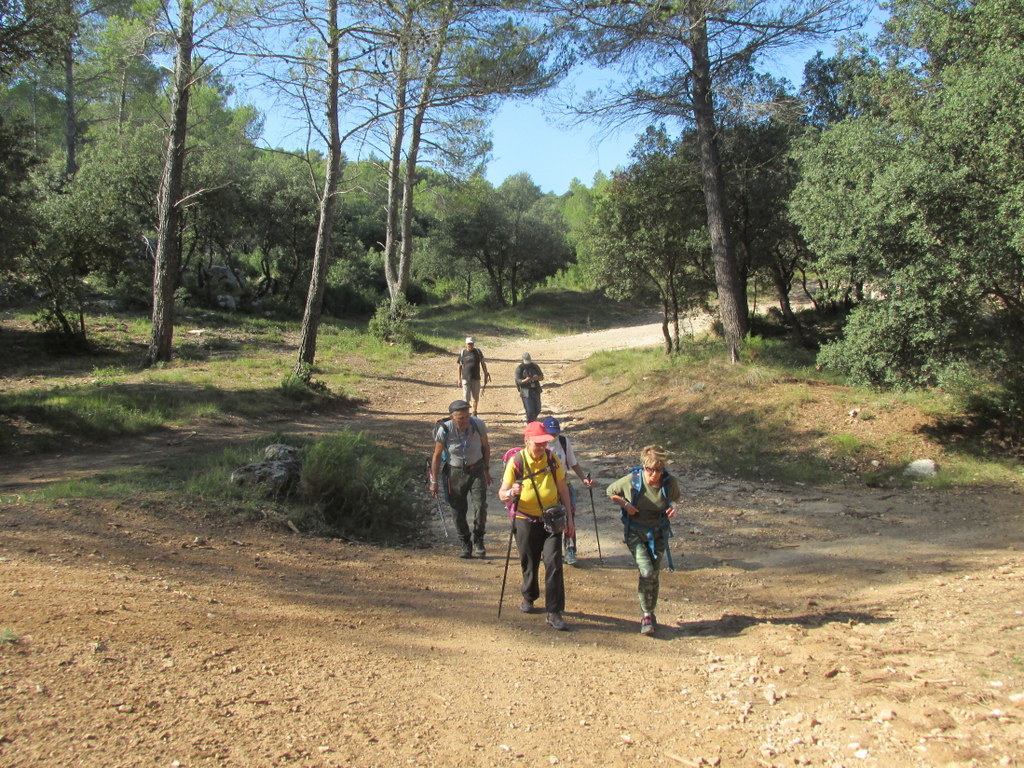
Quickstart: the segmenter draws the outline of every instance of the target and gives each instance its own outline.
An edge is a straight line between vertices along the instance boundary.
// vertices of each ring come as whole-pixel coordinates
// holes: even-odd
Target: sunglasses
[[[644,466],[643,469],[648,472],[654,473],[658,473],[663,471],[663,467],[656,467]]]

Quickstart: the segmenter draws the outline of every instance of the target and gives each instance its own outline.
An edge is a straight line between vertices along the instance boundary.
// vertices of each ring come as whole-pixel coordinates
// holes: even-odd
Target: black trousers
[[[547,612],[563,612],[565,604],[561,534],[549,534],[541,523],[518,518],[514,519],[514,533],[522,571],[522,583],[521,592],[524,598],[532,602],[539,598],[539,571],[542,561],[545,569],[545,607]]]

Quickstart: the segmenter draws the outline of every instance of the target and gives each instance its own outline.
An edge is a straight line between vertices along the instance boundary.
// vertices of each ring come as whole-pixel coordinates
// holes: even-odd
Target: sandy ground
[[[744,482],[677,465],[687,500],[672,543],[678,571],[663,574],[658,633],[653,639],[639,635],[636,574],[621,542],[621,528],[602,488],[633,465],[638,448],[621,418],[635,403],[598,392],[578,366],[593,350],[660,343],[659,325],[528,343],[480,342],[495,380],[481,401],[496,456],[519,442],[522,407],[510,381],[522,351],[530,351],[546,372],[545,411],[559,416],[597,482],[593,514],[584,490],[580,512],[580,565],[567,570],[567,632],[553,632],[539,615],[520,614],[514,563],[500,619],[497,610],[509,531],[500,503],[492,501],[487,559],[462,560],[435,520],[424,547],[395,550],[322,539],[178,507],[74,498],[43,505],[21,495],[56,479],[91,474],[116,464],[155,470],[174,451],[204,451],[271,430],[319,433],[346,426],[374,432],[425,457],[430,424],[456,396],[454,354],[416,362],[394,379],[369,383],[366,407],[346,415],[293,421],[205,425],[108,448],[7,464],[0,481],[0,767],[40,766],[532,766],[979,766],[1024,764],[1024,568],[1021,495],[1002,490],[959,492],[785,486]]]

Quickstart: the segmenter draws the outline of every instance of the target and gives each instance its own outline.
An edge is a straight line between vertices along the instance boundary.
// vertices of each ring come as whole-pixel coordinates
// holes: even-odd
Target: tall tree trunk
[[[663,314],[661,328],[665,345],[665,354],[668,355],[672,353],[672,342],[669,328],[670,308],[668,298],[663,293],[662,300],[662,304]]]
[[[800,334],[802,329],[798,319],[793,311],[789,295],[792,284],[792,272],[788,272],[783,265],[783,257],[778,256],[768,265],[772,276],[774,288],[781,312],[786,322]]]
[[[320,203],[318,228],[311,277],[301,326],[299,352],[295,372],[299,376],[308,376],[309,370],[315,361],[318,331],[322,313],[327,274],[333,249],[333,231],[340,172],[341,145],[338,91],[339,83],[339,62],[340,32],[338,28],[338,0],[329,0],[327,9],[328,19],[328,76],[326,86],[328,138],[325,179]]]
[[[171,121],[158,201],[158,225],[153,287],[152,338],[147,357],[147,363],[167,362],[171,359],[174,322],[174,293],[178,285],[181,243],[180,210],[178,204],[182,197],[185,151],[188,129],[188,112],[193,73],[192,68],[194,8],[192,0],[181,0],[179,7],[179,28],[172,95]]]
[[[716,127],[711,88],[711,76],[706,23],[705,18],[698,18],[692,25],[689,45],[692,58],[693,107],[698,140],[712,256],[714,263],[720,315],[733,362],[738,360],[740,346],[749,329],[749,320],[743,286],[729,232],[724,181],[716,137]]]
[[[76,95],[74,65],[73,40],[69,37],[65,42],[65,46],[63,54],[64,76],[64,124],[66,155],[65,173],[68,179],[74,176],[77,171],[77,132],[76,109]]]
[[[447,3],[435,38],[427,71],[425,74],[419,98],[413,118],[404,177],[401,212],[401,242],[397,273],[400,293],[404,296],[408,290],[414,246],[413,235],[414,201],[418,155],[421,144],[423,123],[431,100],[438,71],[448,37],[451,3]],[[392,294],[392,301],[396,300]]]
[[[400,232],[400,209],[404,203],[403,198],[404,187],[401,176],[402,154],[405,140],[406,110],[409,72],[407,30],[403,30],[400,45],[398,63],[395,110],[387,171],[386,227],[384,261],[385,277],[391,302],[395,303],[400,295],[405,295],[401,281],[398,261]]]

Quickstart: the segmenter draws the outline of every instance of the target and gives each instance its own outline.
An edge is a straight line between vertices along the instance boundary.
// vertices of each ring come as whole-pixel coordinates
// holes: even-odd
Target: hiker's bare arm
[[[504,481],[499,490],[498,495],[499,499],[503,501],[508,501],[515,497],[520,495],[521,491],[521,484],[517,482],[509,483]]]
[[[575,532],[574,515],[574,510],[571,503],[571,496],[566,482],[564,476],[560,478],[556,478],[556,484],[558,489],[561,502],[567,511],[567,517],[566,534],[570,537],[574,536]]]
[[[630,516],[637,514],[638,509],[625,498],[618,495],[611,495],[609,497],[611,501],[627,512]]]
[[[441,457],[443,448],[442,443],[434,441],[434,450],[431,461],[431,473],[430,492],[435,498],[438,493],[439,474],[441,467]]]
[[[589,487],[593,487],[593,481],[589,474],[584,473],[578,462],[577,464],[573,465],[572,469],[584,484],[585,486]]]

